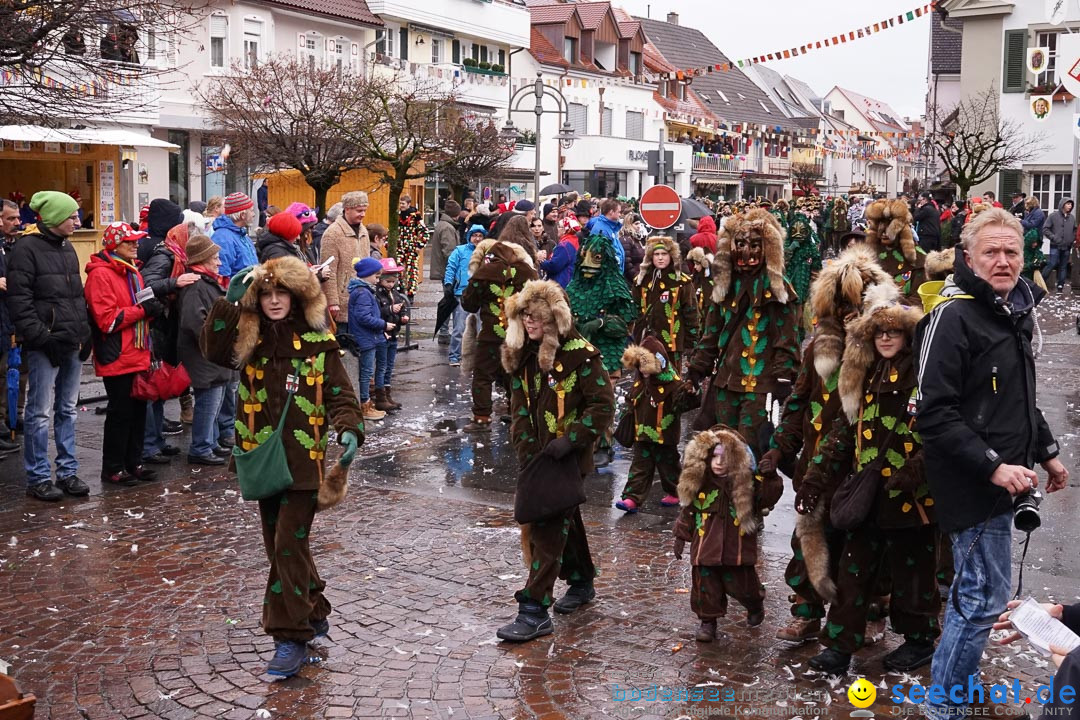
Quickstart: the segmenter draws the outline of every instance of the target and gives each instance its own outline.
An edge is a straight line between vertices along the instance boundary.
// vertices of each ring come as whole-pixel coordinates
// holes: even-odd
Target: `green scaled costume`
[[[823,268],[819,241],[811,226],[809,219],[802,210],[797,210],[794,215],[785,242],[785,264],[788,279],[794,288],[801,304],[808,299],[812,276]]]
[[[566,289],[575,325],[584,338],[597,347],[601,352],[605,369],[610,373],[620,369],[622,353],[628,342],[629,328],[638,316],[637,305],[619,268],[612,240],[605,236],[593,235],[581,244],[573,277]]]

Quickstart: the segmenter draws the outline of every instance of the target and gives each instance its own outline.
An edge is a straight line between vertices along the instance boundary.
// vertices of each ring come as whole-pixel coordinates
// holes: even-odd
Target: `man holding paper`
[[[1032,340],[1034,308],[1045,292],[1020,277],[1023,231],[1017,219],[998,207],[978,214],[961,233],[962,251],[957,253],[953,273],[940,289],[929,283],[919,290],[927,312],[916,332],[919,391],[916,426],[923,440],[926,473],[941,529],[950,533],[956,574],[945,616],[943,630],[932,664],[932,684],[948,689],[978,682],[978,666],[994,620],[1005,608],[1011,584],[1011,548],[1014,498],[1034,491],[1038,483],[1033,467],[1038,462],[1049,475],[1049,493],[1064,488],[1069,473],[1057,458],[1059,448],[1036,402],[1036,381]],[[964,710],[957,702],[927,703],[927,715],[935,720],[956,715]],[[997,717],[1024,717],[1022,709],[992,704],[987,713]]]
[[[1057,669],[1052,685],[1053,693],[1043,706],[1043,718],[1072,717],[1072,709],[1075,703],[1077,690],[1080,686],[1080,650],[1076,644],[1079,639],[1075,635],[1080,632],[1080,603],[1068,606],[1057,604],[1042,603],[1039,607],[1045,612],[1047,617],[1060,622],[1059,631],[1064,629],[1073,634],[1067,641],[1072,649],[1056,644],[1067,640],[1057,640],[1049,645],[1050,657]],[[1035,602],[1030,600],[1023,602],[1016,600],[1008,602],[1009,610],[1001,615],[998,622],[992,627],[996,630],[1016,630],[1012,622],[1016,609],[1021,605]],[[1018,623],[1022,631],[1012,633],[1000,641],[1001,645],[1011,643],[1032,632],[1026,623],[1022,624]]]

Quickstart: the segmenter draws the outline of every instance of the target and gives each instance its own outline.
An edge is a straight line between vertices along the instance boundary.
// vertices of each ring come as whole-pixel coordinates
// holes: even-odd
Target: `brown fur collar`
[[[723,445],[728,465],[728,474],[731,480],[731,499],[735,509],[741,533],[745,535],[754,535],[762,528],[762,522],[754,510],[754,483],[750,453],[740,435],[726,426],[719,425],[694,436],[686,446],[683,459],[683,467],[678,484],[678,495],[682,506],[689,506],[704,486],[714,448],[718,445]]]
[[[673,238],[666,236],[647,237],[645,254],[636,279],[636,284],[640,285],[653,273],[652,257],[658,245],[662,245],[672,258],[667,271],[681,274],[681,250]]]
[[[873,335],[878,329],[899,328],[905,331],[908,343],[912,341],[915,327],[923,315],[921,309],[900,304],[894,293],[888,292],[888,286],[878,285],[866,292],[864,312],[860,316],[847,324],[847,340],[842,361],[838,386],[845,414],[852,422],[856,419],[860,408],[867,372],[874,364],[877,357]]]
[[[898,244],[905,259],[913,265],[916,261],[916,249],[911,229],[912,217],[908,204],[902,199],[887,200],[883,199],[870,203],[865,210],[865,217],[868,223],[865,243],[877,253],[886,248],[892,248]]]
[[[624,351],[621,361],[624,367],[631,370],[638,370],[644,374],[655,376],[661,372],[661,362],[654,354],[645,348],[639,345],[631,344]]]
[[[573,329],[573,320],[565,291],[554,281],[533,280],[526,282],[521,291],[511,296],[506,302],[507,330],[502,352],[502,365],[507,372],[515,372],[520,366],[527,337],[522,316],[526,312],[542,319],[544,334],[538,354],[539,367],[546,372],[551,371],[561,340],[570,334]]]
[[[933,281],[938,280],[945,280],[948,275],[952,274],[955,260],[955,248],[950,248],[945,250],[929,252],[925,259],[924,269],[926,274],[927,280]]]
[[[259,342],[261,314],[259,296],[263,289],[271,286],[283,288],[292,295],[295,313],[297,304],[302,311],[304,320],[311,329],[318,332],[326,331],[328,326],[327,305],[318,280],[305,263],[294,257],[280,257],[256,266],[251,272],[252,281],[238,304],[241,310],[234,350],[236,366],[241,368],[249,360]]]
[[[718,238],[718,248],[713,264],[713,275],[715,279],[712,298],[714,302],[722,302],[726,297],[731,286],[733,274],[733,253],[735,238],[757,235],[763,237],[765,267],[763,271],[768,275],[770,288],[775,298],[782,304],[786,304],[790,298],[784,278],[784,243],[785,233],[774,216],[769,211],[762,208],[755,208],[743,214],[730,216],[726,222]]]
[[[893,279],[881,269],[872,250],[861,244],[857,244],[846,250],[834,261],[827,264],[821,271],[811,287],[810,298],[811,307],[818,325],[815,335],[814,363],[818,376],[827,378],[839,367],[844,348],[845,332],[840,307],[845,303],[857,311],[861,311],[864,293],[875,285],[889,286],[895,290]]]
[[[470,277],[474,274],[481,264],[486,254],[498,244],[501,249],[507,250],[512,259],[512,263],[523,262],[534,268],[533,260],[524,249],[515,243],[509,242],[501,242],[496,239],[485,239],[478,244],[470,257],[468,272]]]
[[[706,270],[710,270],[714,259],[713,255],[706,252],[704,248],[700,247],[694,247],[687,253],[687,263],[695,263]]]

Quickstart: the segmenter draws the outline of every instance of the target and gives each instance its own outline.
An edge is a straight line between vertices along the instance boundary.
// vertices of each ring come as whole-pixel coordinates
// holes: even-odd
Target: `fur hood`
[[[719,303],[725,299],[731,286],[733,271],[733,252],[735,239],[746,236],[759,235],[763,238],[765,267],[764,272],[768,274],[770,288],[775,298],[781,303],[786,304],[790,299],[784,279],[784,246],[785,232],[771,213],[763,208],[755,208],[743,214],[732,216],[726,221],[719,237],[717,252],[713,264],[713,276],[715,280],[712,297],[713,301]]]
[[[573,330],[573,320],[565,290],[553,281],[533,280],[525,283],[521,291],[508,298],[506,304],[507,328],[505,341],[502,351],[502,365],[507,372],[514,372],[520,366],[523,349],[528,338],[524,326],[522,316],[525,312],[542,319],[544,334],[538,353],[538,360],[541,370],[551,372],[561,342],[560,338],[566,338]]]
[[[688,263],[696,263],[700,265],[708,271],[710,270],[714,260],[714,255],[707,253],[705,249],[701,247],[693,247],[688,253],[686,259]]]
[[[467,274],[471,277],[476,271],[489,251],[502,256],[509,264],[524,263],[534,268],[533,260],[524,249],[515,243],[503,242],[493,238],[489,238],[482,241],[478,244],[470,257]]]
[[[877,356],[874,344],[874,333],[880,329],[899,328],[905,332],[908,342],[912,341],[916,325],[923,316],[922,309],[898,303],[895,286],[888,285],[876,285],[866,292],[863,314],[847,324],[847,338],[839,378],[838,388],[845,413],[853,423],[858,415],[867,371],[873,366]]]
[[[669,265],[669,272],[681,273],[681,250],[673,238],[665,236],[646,237],[645,244],[645,253],[635,283],[641,285],[653,272],[652,258],[655,250],[661,245],[671,255],[671,261]]]
[[[242,367],[247,363],[259,342],[262,315],[259,303],[259,294],[268,287],[279,287],[289,292],[293,298],[293,315],[302,312],[304,321],[315,332],[325,332],[328,326],[327,303],[318,280],[305,263],[294,257],[279,257],[256,266],[251,272],[252,281],[238,304],[241,310],[234,350],[236,367]]]
[[[898,245],[905,259],[910,263],[916,263],[916,249],[911,228],[913,220],[908,204],[902,199],[887,200],[883,199],[872,202],[866,207],[864,216],[867,222],[866,235],[866,244],[879,253],[883,248]]]
[[[814,363],[818,375],[826,379],[839,367],[844,348],[844,335],[843,318],[839,317],[841,304],[845,302],[859,312],[862,308],[864,295],[872,286],[879,285],[895,288],[893,280],[878,264],[875,255],[871,249],[861,244],[856,244],[842,253],[836,260],[827,264],[820,272],[811,287],[810,300],[812,311],[818,326],[815,336]]]
[[[941,251],[933,251],[927,254],[925,261],[924,268],[928,281],[943,280],[952,273],[955,260],[955,248],[949,248]]]
[[[678,371],[671,367],[670,357],[667,350],[661,342],[653,336],[648,335],[642,339],[641,344],[630,344],[624,351],[621,361],[623,366],[630,370],[637,370],[653,379],[667,368],[671,368],[675,379],[679,376]]]
[[[750,451],[740,435],[726,426],[718,425],[694,436],[687,445],[683,457],[683,467],[678,484],[678,494],[681,506],[689,506],[704,486],[714,448],[718,445],[724,445],[724,455],[728,462],[728,474],[731,479],[731,499],[742,535],[752,535],[757,533],[762,524],[759,517],[754,513],[754,483]]]

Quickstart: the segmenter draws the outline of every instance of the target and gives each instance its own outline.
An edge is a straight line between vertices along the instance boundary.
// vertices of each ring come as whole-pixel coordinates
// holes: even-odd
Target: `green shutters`
[[[1004,64],[1002,82],[1002,93],[1020,93],[1026,91],[1026,65],[1027,33],[1026,29],[1004,31]]]
[[[459,40],[452,40],[452,62],[455,64],[460,64],[461,60],[461,48]]]
[[[998,197],[1000,201],[1007,206],[1010,199],[1013,193],[1021,192],[1021,181],[1022,171],[1018,169],[1011,169],[1009,170],[1001,170],[999,173],[999,186]]]
[[[404,60],[408,60],[409,42],[409,36],[408,29],[403,26],[400,30],[400,59]]]

